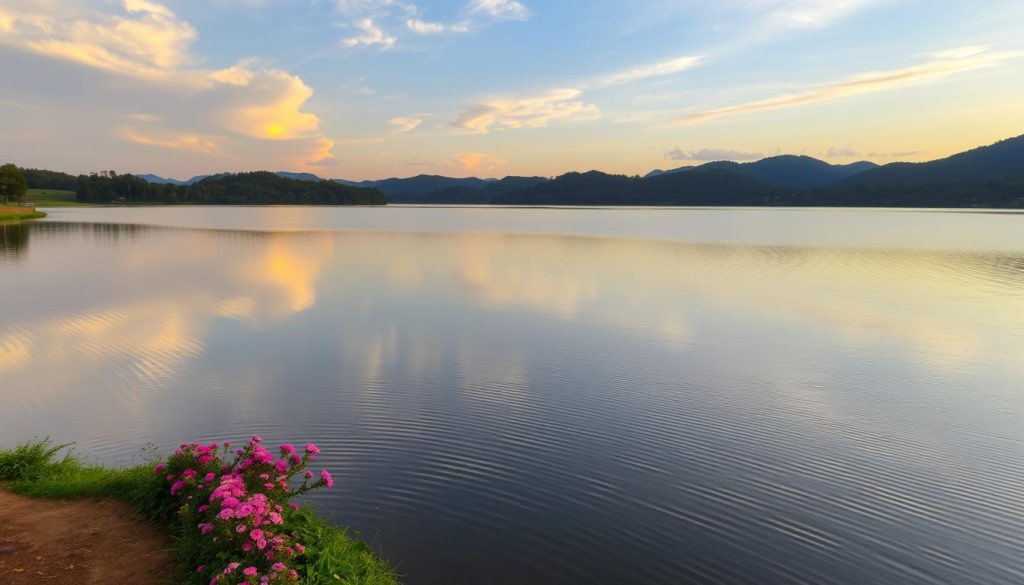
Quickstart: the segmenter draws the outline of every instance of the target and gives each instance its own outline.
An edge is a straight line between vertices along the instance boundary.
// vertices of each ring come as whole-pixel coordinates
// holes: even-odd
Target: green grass
[[[44,212],[34,211],[29,213],[0,213],[0,221],[24,220],[45,218],[47,214]]]
[[[0,487],[25,496],[49,499],[69,499],[93,497],[107,497],[127,501],[135,506],[146,516],[161,523],[174,537],[174,550],[179,559],[178,582],[205,585],[210,578],[197,575],[187,568],[193,565],[191,560],[201,556],[203,543],[195,530],[183,530],[177,514],[171,513],[166,509],[166,484],[154,474],[150,464],[121,468],[110,468],[86,463],[74,455],[69,445],[58,445],[47,439],[24,443],[12,449],[0,449]],[[307,545],[306,563],[301,572],[303,583],[309,585],[397,585],[398,581],[393,569],[376,555],[362,542],[352,539],[344,529],[330,525],[308,506],[303,506],[298,512],[290,515],[286,528],[298,534],[299,540]]]
[[[88,204],[77,202],[75,191],[48,189],[27,189],[26,198],[32,201],[38,206],[47,206],[51,207],[66,206],[88,206]]]

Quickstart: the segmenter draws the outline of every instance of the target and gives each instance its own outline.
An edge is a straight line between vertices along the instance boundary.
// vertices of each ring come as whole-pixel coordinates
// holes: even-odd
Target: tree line
[[[155,184],[130,174],[118,174],[112,170],[77,177],[75,190],[77,201],[87,203],[122,203],[248,205],[278,204],[285,205],[383,205],[387,203],[385,196],[377,189],[354,187],[329,181],[305,181],[286,178],[264,171],[224,175],[208,178],[191,185]]]

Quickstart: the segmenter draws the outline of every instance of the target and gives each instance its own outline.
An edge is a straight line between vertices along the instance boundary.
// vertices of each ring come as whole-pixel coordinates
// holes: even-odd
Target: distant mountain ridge
[[[1024,175],[1024,135],[1000,141],[994,144],[977,148],[934,161],[919,163],[892,163],[851,176],[841,183],[845,185],[874,185],[897,186],[920,185],[945,182],[975,182],[1016,177]]]
[[[797,188],[811,188],[825,186],[867,170],[878,168],[877,164],[867,161],[861,161],[844,165],[835,165],[805,155],[780,155],[746,163],[739,163],[731,161],[716,161],[697,166],[686,166],[665,171],[659,170],[652,171],[643,178],[651,178],[663,175],[715,168],[728,170],[762,180],[778,187]]]
[[[271,186],[273,177],[300,183],[312,183],[304,190],[277,184],[280,199],[295,197],[310,199],[340,197],[344,194],[326,193],[318,185],[328,183],[374,190],[383,194],[390,203],[437,204],[575,205],[721,205],[788,206],[977,207],[1024,208],[1024,135],[925,163],[892,163],[881,166],[865,161],[837,166],[808,156],[782,155],[747,163],[719,161],[667,170],[653,170],[644,177],[607,174],[597,171],[567,173],[557,178],[508,176],[500,180],[474,177],[457,178],[432,175],[366,181],[326,180],[314,174],[282,172],[261,174],[258,183]],[[69,183],[90,178],[39,169],[23,169],[32,188],[68,188]],[[182,181],[146,174],[136,178],[167,188],[199,185],[209,180],[235,176],[234,172],[209,176],[201,175]],[[245,196],[254,201],[260,201],[258,192]],[[195,192],[204,196],[214,192],[212,188]],[[249,188],[251,180],[232,189]]]

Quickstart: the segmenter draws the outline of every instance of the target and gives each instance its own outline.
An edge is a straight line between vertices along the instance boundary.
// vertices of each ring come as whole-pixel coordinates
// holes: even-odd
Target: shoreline
[[[37,219],[46,218],[47,212],[38,211],[35,207],[26,207],[0,206],[0,221],[15,221]]]

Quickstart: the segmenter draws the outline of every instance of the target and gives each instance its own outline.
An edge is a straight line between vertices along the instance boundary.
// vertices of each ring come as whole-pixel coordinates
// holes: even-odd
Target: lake
[[[465,583],[1018,584],[1024,581],[1024,214],[859,210],[156,207],[152,208],[54,208],[43,222],[0,225],[0,445],[48,434],[105,463],[133,463],[149,442],[165,450],[185,440],[241,439],[258,432],[270,443],[313,440],[338,483],[314,499],[334,521],[351,527],[395,565],[409,585]]]

